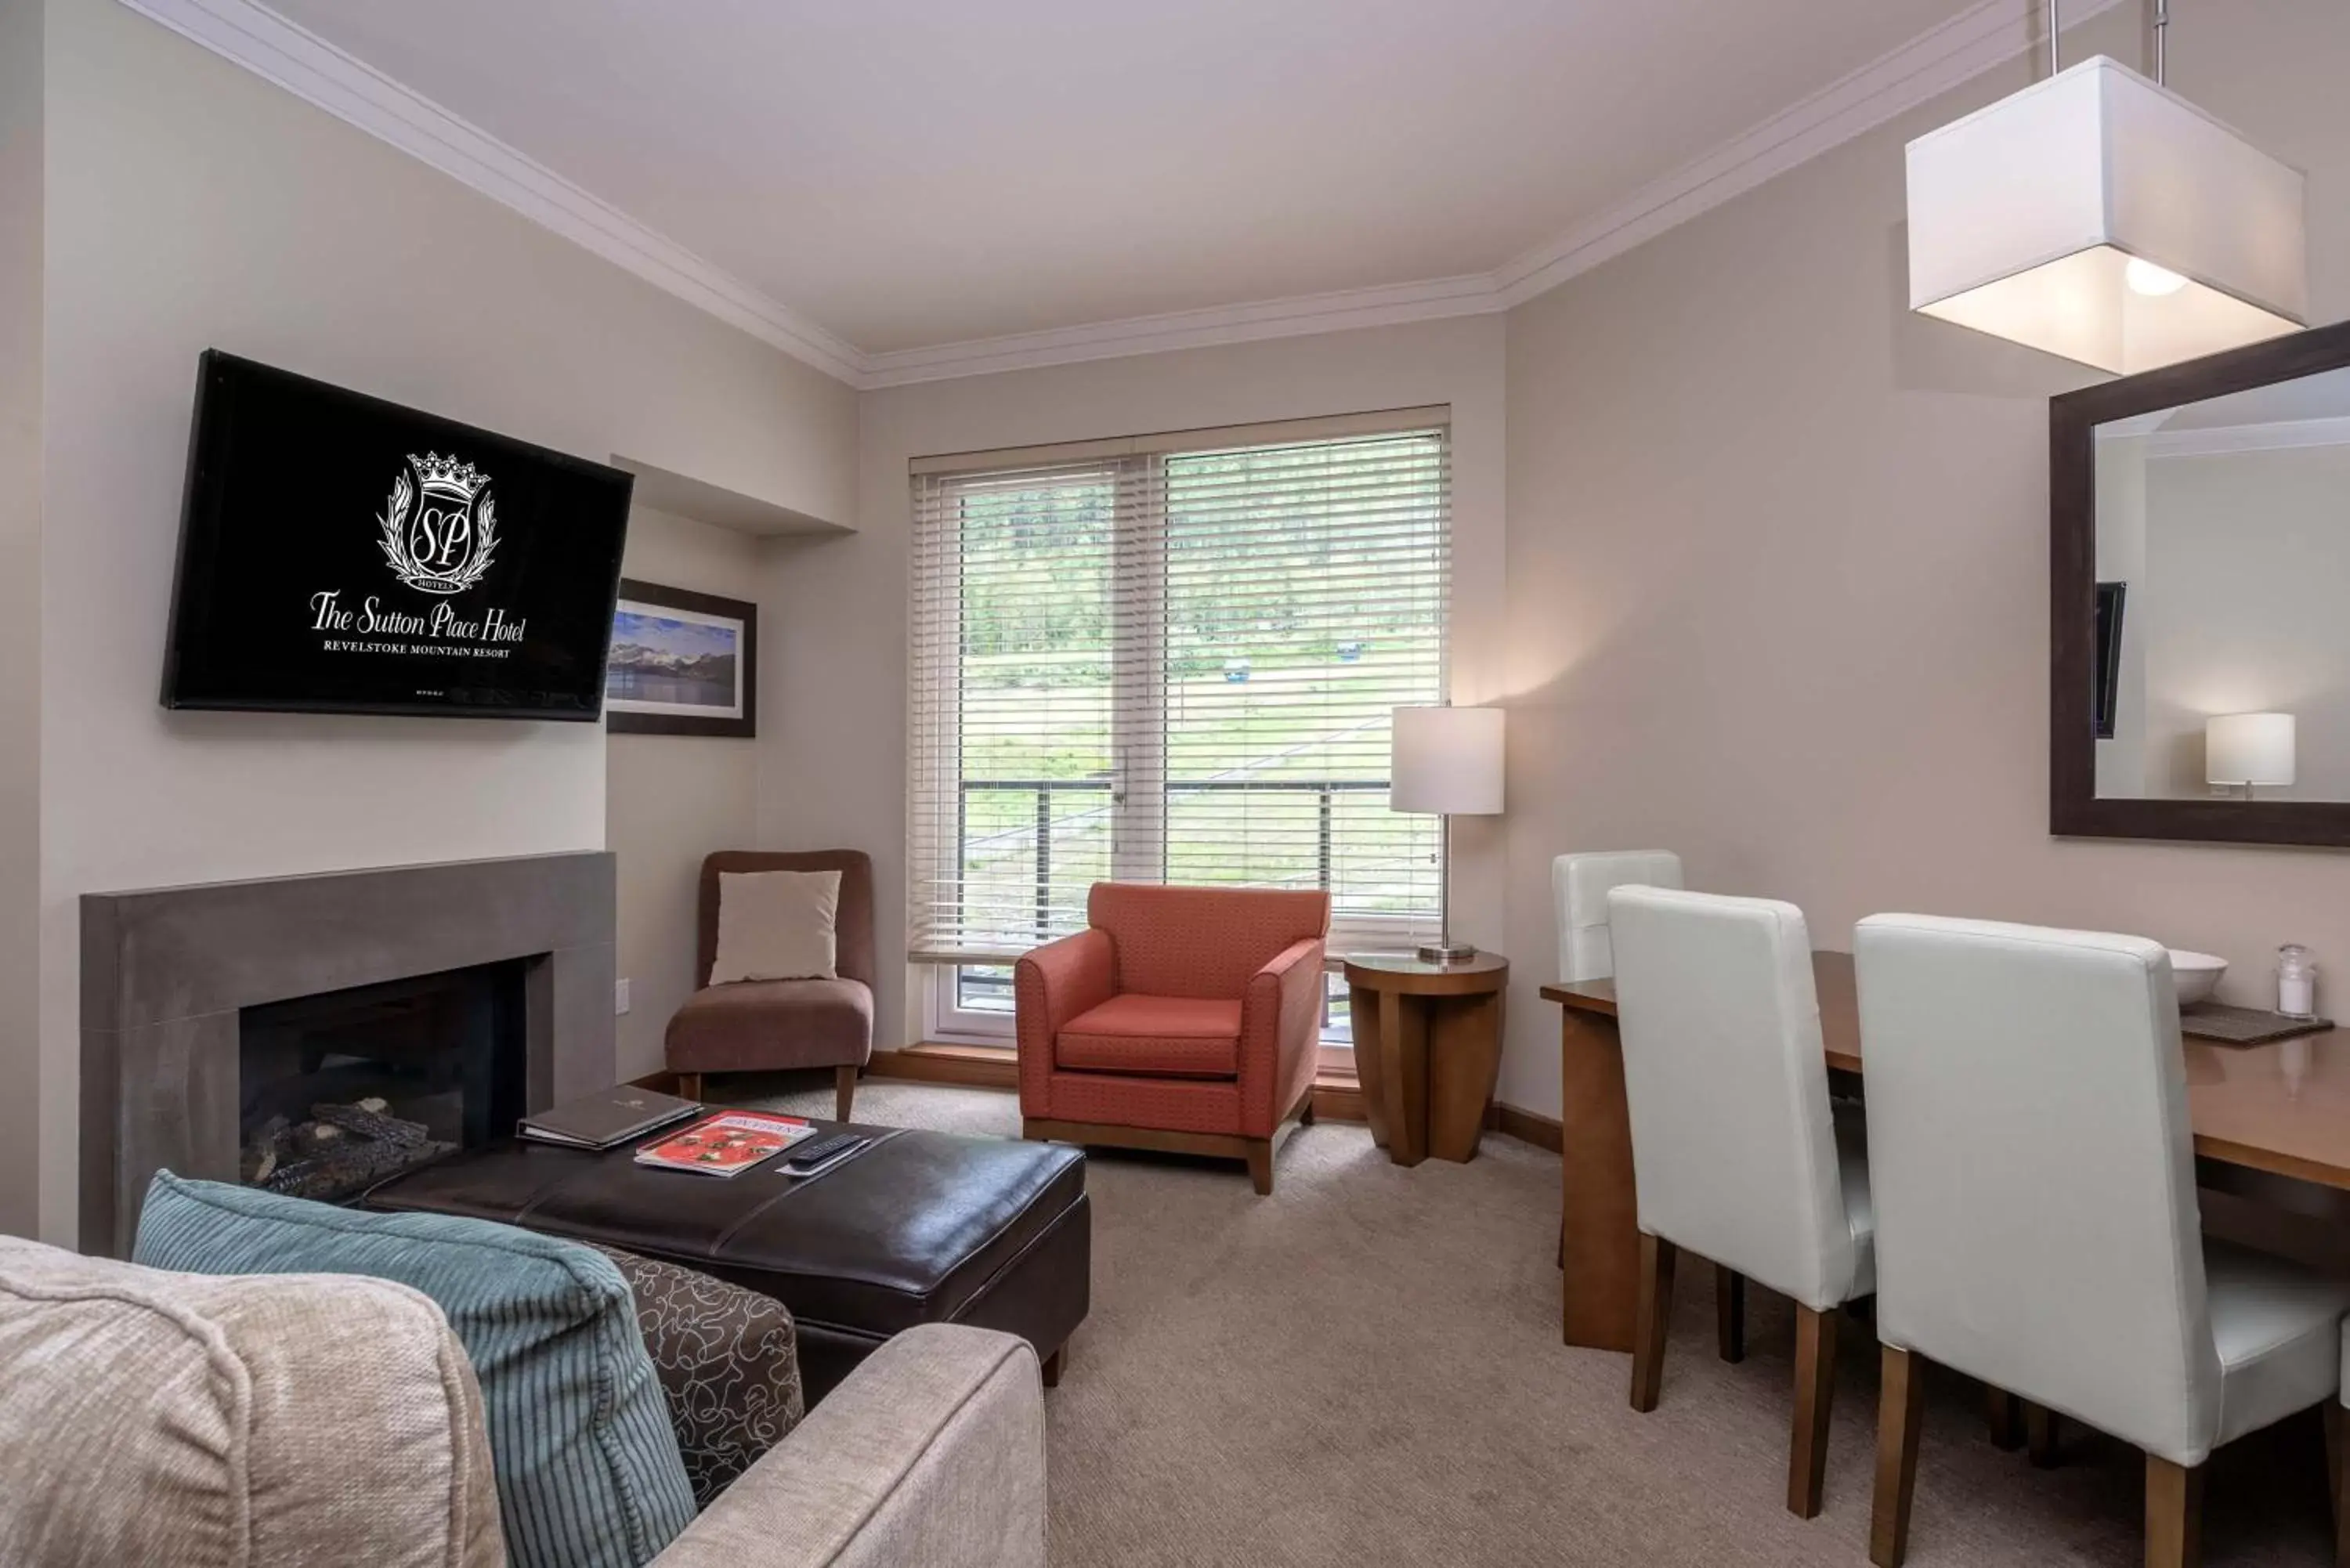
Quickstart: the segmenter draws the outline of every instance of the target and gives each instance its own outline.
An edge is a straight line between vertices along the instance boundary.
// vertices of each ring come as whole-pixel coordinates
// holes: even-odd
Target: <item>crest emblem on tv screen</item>
[[[396,478],[385,512],[377,518],[381,532],[379,543],[392,571],[404,585],[429,594],[452,595],[477,587],[490,566],[497,541],[494,501],[487,493],[491,477],[457,457],[411,456]]]

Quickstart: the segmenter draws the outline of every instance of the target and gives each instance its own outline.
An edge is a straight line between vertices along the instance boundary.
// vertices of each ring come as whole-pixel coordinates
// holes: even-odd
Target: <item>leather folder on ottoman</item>
[[[830,1067],[836,1070],[837,1117],[849,1119],[857,1077],[871,1052],[875,966],[873,878],[870,857],[857,850],[805,852],[721,851],[705,857],[700,877],[697,991],[671,1020],[666,1034],[666,1062],[685,1098],[701,1099],[704,1075]],[[711,984],[720,949],[722,877],[774,872],[838,872],[838,891],[834,920],[836,978],[753,980]]]

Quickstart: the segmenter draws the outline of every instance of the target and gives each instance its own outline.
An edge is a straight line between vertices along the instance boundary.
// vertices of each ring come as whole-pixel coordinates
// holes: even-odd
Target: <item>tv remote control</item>
[[[819,1138],[810,1143],[805,1143],[792,1149],[785,1161],[785,1168],[803,1174],[809,1169],[861,1147],[869,1140],[862,1135],[843,1132]]]

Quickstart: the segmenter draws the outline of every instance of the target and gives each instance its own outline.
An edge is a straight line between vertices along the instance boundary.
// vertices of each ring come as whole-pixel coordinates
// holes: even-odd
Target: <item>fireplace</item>
[[[519,1116],[614,1083],[614,859],[607,853],[579,853],[84,896],[82,900],[81,1250],[96,1255],[128,1253],[147,1185],[157,1170],[328,1199],[345,1197],[402,1168],[511,1132]]]
[[[523,1028],[525,961],[510,961],[247,1007],[240,1012],[240,1177],[246,1184],[294,1196],[336,1202],[354,1196],[380,1180],[509,1132],[524,1110],[527,1049]]]

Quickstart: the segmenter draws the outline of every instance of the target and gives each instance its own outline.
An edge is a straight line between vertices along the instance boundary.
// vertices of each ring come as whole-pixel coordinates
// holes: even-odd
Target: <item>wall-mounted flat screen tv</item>
[[[162,699],[169,708],[586,720],[598,719],[633,478],[629,473],[213,350],[202,357]]]

